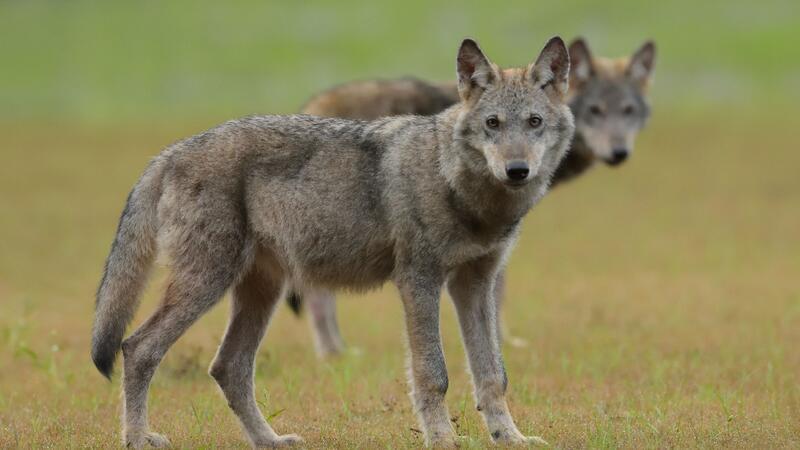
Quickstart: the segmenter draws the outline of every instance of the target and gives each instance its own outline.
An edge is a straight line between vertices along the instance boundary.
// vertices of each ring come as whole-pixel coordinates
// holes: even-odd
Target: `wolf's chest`
[[[495,233],[490,240],[486,235],[478,235],[462,230],[459,232],[452,232],[441,241],[440,251],[441,259],[446,267],[450,268],[454,268],[464,264],[488,256],[486,255],[501,253],[515,240],[517,226],[509,228],[508,231]]]

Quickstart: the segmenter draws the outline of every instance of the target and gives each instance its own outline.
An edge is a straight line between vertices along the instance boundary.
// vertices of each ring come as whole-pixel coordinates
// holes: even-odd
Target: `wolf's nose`
[[[612,151],[611,165],[615,165],[620,164],[626,160],[630,152],[625,148],[617,148]]]
[[[516,181],[521,181],[526,179],[530,173],[530,169],[528,163],[524,161],[514,160],[516,161],[511,161],[506,164],[506,172],[509,179]]]

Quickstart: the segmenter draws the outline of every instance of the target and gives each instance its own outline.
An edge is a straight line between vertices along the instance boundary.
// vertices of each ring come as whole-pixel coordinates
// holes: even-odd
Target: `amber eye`
[[[486,123],[487,127],[494,129],[498,127],[499,127],[500,123],[498,118],[495,116],[491,116],[486,119]]]
[[[529,125],[533,128],[537,128],[541,126],[542,124],[542,119],[540,116],[536,115],[532,115],[528,120]]]

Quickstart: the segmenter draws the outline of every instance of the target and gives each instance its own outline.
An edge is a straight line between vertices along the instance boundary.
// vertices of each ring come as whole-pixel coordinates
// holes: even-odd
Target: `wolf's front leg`
[[[424,433],[426,446],[454,447],[456,443],[456,436],[451,424],[449,415],[445,402],[445,396],[448,386],[448,378],[439,331],[439,306],[442,281],[440,277],[432,277],[428,274],[410,273],[402,276],[397,282],[404,305],[410,352],[409,375],[411,387],[411,396],[414,408]]]
[[[541,438],[524,436],[516,427],[509,411],[505,398],[507,379],[498,338],[496,303],[493,298],[494,281],[497,259],[491,257],[461,267],[453,273],[448,282],[448,289],[455,305],[474,383],[477,408],[482,414],[494,442],[509,444],[546,444]]]

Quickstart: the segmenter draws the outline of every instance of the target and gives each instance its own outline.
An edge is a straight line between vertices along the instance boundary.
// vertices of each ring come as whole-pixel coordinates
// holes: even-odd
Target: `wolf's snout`
[[[530,172],[530,168],[528,163],[524,161],[518,160],[507,162],[506,167],[506,174],[510,180],[519,182],[525,180],[529,176]]]
[[[608,161],[610,165],[616,165],[620,164],[625,161],[628,157],[630,153],[627,148],[613,148],[611,159]]]

